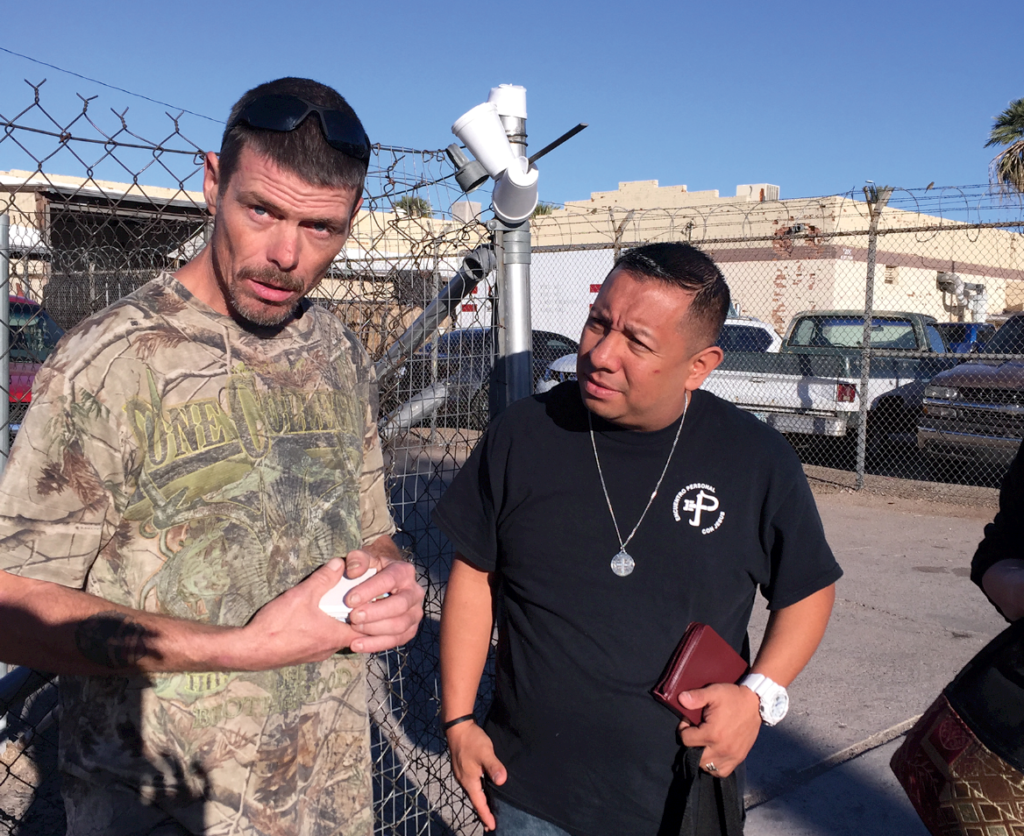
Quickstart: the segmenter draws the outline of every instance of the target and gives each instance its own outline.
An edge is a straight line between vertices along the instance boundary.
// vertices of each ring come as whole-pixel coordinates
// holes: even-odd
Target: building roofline
[[[145,186],[135,183],[122,183],[35,172],[12,171],[0,171],[0,191],[14,191],[51,192],[66,197],[87,197],[158,206],[172,206],[184,208],[204,209],[206,205],[204,196],[199,192],[155,186]]]

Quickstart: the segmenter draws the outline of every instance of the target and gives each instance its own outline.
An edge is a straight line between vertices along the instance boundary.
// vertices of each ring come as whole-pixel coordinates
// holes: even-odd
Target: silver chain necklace
[[[670,451],[664,467],[646,506],[639,520],[627,538],[623,541],[612,506],[605,482],[597,449],[591,414],[588,409],[588,422],[595,459],[602,488],[620,546],[620,550],[611,561],[611,569],[618,577],[625,577],[632,573],[635,567],[635,561],[625,549],[638,530],[655,499],[668,469],[678,442],[685,419],[689,401],[689,392],[685,396],[683,413]]]

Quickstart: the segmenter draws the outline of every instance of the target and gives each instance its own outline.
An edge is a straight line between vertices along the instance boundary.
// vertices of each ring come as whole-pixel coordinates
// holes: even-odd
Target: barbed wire
[[[667,207],[629,208],[595,199],[593,207],[585,201],[571,202],[533,220],[534,240],[540,246],[587,244],[592,237],[610,241],[680,239],[696,244],[709,241],[756,240],[783,236],[792,240],[817,239],[866,235],[869,209],[862,195],[849,192],[835,195],[760,201],[727,197]],[[901,232],[925,234],[953,227],[965,230],[1017,228],[1024,219],[1024,206],[1002,200],[987,184],[933,189],[942,194],[932,197],[932,189],[898,189],[881,214],[879,234]],[[652,202],[658,199],[656,191],[649,198]]]
[[[89,104],[97,98],[78,95],[83,104],[82,113],[65,127],[57,131],[47,131],[21,124],[16,120],[36,106],[40,107],[40,91],[46,82],[33,83],[25,79],[25,83],[34,91],[34,103],[9,120],[0,113],[0,128],[7,132],[15,129],[59,138],[63,142],[86,142],[103,144],[112,139],[90,120],[92,127],[103,136],[102,140],[73,135],[69,129],[71,124],[87,112]],[[444,161],[444,149],[415,149],[407,146],[393,145],[378,142],[373,144],[373,150],[397,155],[419,155],[425,160]],[[105,86],[175,110],[178,115],[165,114],[175,125],[175,135],[185,138],[177,128],[181,117],[186,114],[209,120],[221,125],[226,124],[224,120],[216,119],[154,99],[97,81]],[[120,147],[135,147],[167,153],[194,154],[200,147],[195,145],[190,149],[179,149],[163,147],[159,141],[149,141],[140,139],[141,145],[119,142]],[[125,130],[128,107],[120,112],[111,109],[111,113],[120,120]],[[0,51],[10,52],[0,46]]]
[[[166,107],[170,107],[183,113],[188,113],[197,117],[222,124],[224,120],[219,120],[194,111],[184,109],[133,91],[95,79],[24,54],[16,52],[8,48],[0,46],[0,51],[8,54],[58,71],[65,74],[138,98]]]

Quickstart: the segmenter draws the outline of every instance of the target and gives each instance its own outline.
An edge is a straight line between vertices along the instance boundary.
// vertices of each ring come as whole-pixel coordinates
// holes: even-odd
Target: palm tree
[[[552,204],[541,201],[537,205],[533,211],[531,217],[533,218],[552,214],[554,207]]]
[[[1004,147],[990,163],[990,179],[1004,189],[1017,191],[1024,194],[1024,98],[1011,102],[1008,108],[995,119],[990,133],[990,137],[985,147],[996,146]]]
[[[410,195],[405,195],[394,203],[394,209],[399,213],[411,218],[433,218],[433,213],[432,208],[429,201],[421,197]]]

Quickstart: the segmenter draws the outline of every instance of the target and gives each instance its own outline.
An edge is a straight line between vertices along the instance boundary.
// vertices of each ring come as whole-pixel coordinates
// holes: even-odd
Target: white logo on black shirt
[[[676,496],[673,503],[673,516],[677,522],[682,521],[682,513],[688,515],[687,520],[690,526],[699,527],[704,535],[711,533],[721,526],[725,517],[725,511],[720,509],[720,503],[714,487],[703,483],[692,483],[681,490]],[[715,511],[719,511],[716,519],[712,516]]]

